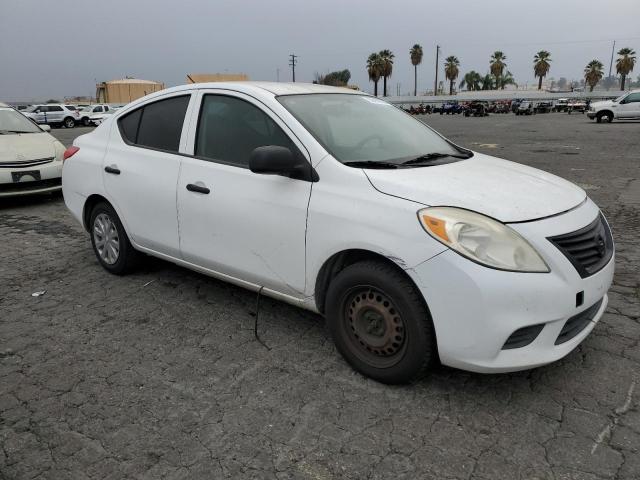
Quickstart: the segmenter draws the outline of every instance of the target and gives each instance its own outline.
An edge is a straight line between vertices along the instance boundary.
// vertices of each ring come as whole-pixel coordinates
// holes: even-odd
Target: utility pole
[[[436,53],[435,74],[434,91],[434,95],[437,95],[438,89],[438,71],[439,53],[440,47],[441,46],[437,45]]]
[[[609,72],[608,76],[611,77],[612,71],[612,67],[614,55],[615,47],[615,39],[613,42],[611,57]]]
[[[295,82],[295,67],[297,63],[297,60],[298,56],[294,54],[290,54],[289,57],[289,66],[291,66],[292,70],[292,81]]]

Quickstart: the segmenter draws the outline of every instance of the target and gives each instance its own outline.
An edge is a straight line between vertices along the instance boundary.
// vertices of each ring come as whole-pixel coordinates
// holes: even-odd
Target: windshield
[[[359,162],[401,163],[409,159],[437,154],[468,157],[471,153],[455,147],[432,130],[423,123],[390,104],[374,97],[351,94],[305,94],[278,96],[279,102],[294,115],[325,148],[331,154],[342,163]]]
[[[28,118],[14,110],[10,109],[0,109],[0,134],[25,133],[38,133],[43,131],[32,123]]]
[[[614,102],[619,103],[629,94],[626,93],[622,95],[615,99],[614,98]]]

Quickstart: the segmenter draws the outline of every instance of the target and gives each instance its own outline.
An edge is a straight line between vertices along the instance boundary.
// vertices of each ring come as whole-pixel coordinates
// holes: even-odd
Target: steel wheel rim
[[[73,120],[68,120],[65,122],[65,126],[68,128],[71,128],[74,124]]]
[[[388,368],[398,363],[404,355],[407,344],[407,331],[399,311],[388,295],[378,288],[371,286],[360,286],[350,290],[344,297],[344,325],[349,341],[349,348],[360,360],[378,368]]]
[[[100,213],[94,220],[93,229],[93,234],[94,244],[99,257],[104,262],[109,265],[115,264],[119,257],[120,245],[117,227],[108,214],[104,213]]]

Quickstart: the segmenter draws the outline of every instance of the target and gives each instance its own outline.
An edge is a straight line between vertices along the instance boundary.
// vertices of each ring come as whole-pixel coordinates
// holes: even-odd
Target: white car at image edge
[[[120,275],[133,269],[141,251],[324,315],[338,350],[357,371],[385,383],[406,383],[423,376],[438,359],[446,365],[478,372],[504,372],[538,367],[566,356],[590,333],[604,312],[614,271],[614,247],[610,229],[602,213],[581,188],[556,176],[535,169],[461,148],[404,112],[375,97],[348,89],[302,84],[238,82],[189,85],[154,93],[123,107],[92,132],[76,139],[63,165],[63,192],[67,207],[89,233],[98,262],[108,271]]]
[[[48,133],[50,127],[46,125],[39,126],[21,113],[10,107],[0,104],[0,197],[13,196],[60,191],[61,187],[62,161],[65,148],[61,143]]]
[[[619,120],[631,120],[640,119],[640,90],[634,90],[613,100],[608,100],[591,103],[586,115],[591,119],[595,119],[599,123],[611,123],[614,119]]]

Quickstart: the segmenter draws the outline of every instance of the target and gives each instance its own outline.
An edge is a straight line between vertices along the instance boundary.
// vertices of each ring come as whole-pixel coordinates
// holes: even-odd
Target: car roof
[[[279,82],[264,82],[241,81],[237,82],[212,82],[184,85],[167,89],[164,92],[198,89],[227,89],[245,92],[259,90],[266,91],[276,96],[281,95],[309,94],[320,93],[328,93],[365,94],[362,92],[343,87],[337,87],[307,83]]]

